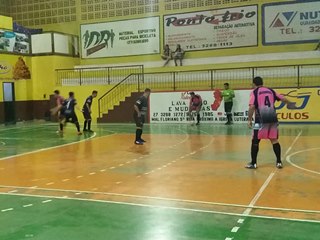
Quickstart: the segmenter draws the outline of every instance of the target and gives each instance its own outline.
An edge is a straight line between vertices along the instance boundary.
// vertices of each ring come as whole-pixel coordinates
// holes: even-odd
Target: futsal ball
[[[255,123],[254,125],[254,129],[257,129],[255,130],[260,129],[260,124],[259,123]]]

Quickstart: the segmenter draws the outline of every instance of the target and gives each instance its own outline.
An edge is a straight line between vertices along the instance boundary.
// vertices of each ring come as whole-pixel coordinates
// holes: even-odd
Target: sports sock
[[[61,123],[59,124],[60,128],[60,131],[63,131],[63,124]]]
[[[80,127],[79,122],[76,122],[75,124],[78,132],[80,132]]]
[[[274,145],[273,143],[273,149],[277,159],[277,163],[281,162],[281,147],[279,143],[275,143]]]
[[[141,137],[142,133],[142,129],[136,129],[136,137],[135,141],[139,141]]]
[[[257,157],[259,150],[259,142],[258,144],[256,143],[252,143],[251,148],[251,160],[252,158],[251,162],[252,164],[256,164],[257,162]]]
[[[86,119],[84,122],[84,126],[83,130],[86,130],[87,124],[88,121]]]
[[[91,130],[91,120],[88,120],[88,130]]]
[[[200,114],[198,112],[197,117],[197,123],[200,123]]]
[[[228,122],[232,122],[232,115],[229,113],[227,113],[227,120]]]

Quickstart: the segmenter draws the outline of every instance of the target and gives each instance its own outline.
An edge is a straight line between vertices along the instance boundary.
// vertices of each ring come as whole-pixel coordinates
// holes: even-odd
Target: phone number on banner
[[[203,44],[199,46],[195,45],[187,45],[186,47],[187,51],[189,49],[202,49],[224,47],[229,47],[233,45],[233,43],[231,42],[223,42],[221,43],[217,43]]]

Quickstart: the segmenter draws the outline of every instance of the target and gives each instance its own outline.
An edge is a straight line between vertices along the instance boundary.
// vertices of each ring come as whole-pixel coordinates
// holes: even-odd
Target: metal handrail
[[[143,65],[120,66],[112,67],[83,68],[73,69],[71,71],[79,73],[92,73],[96,80],[101,76],[101,69],[107,69],[106,73],[107,77],[103,84],[115,84],[110,90],[102,95],[99,99],[99,118],[104,112],[101,106],[105,104],[111,105],[108,101],[102,101],[110,96],[111,102],[115,98],[117,102],[121,96],[129,95],[132,90],[140,92],[140,89],[146,88],[150,88],[154,91],[162,91],[205,90],[223,87],[224,82],[228,81],[235,89],[250,88],[250,79],[260,74],[265,80],[266,85],[272,87],[293,87],[295,88],[313,86],[320,86],[320,64],[303,64],[301,65],[263,66],[255,67],[227,68],[199,70],[160,72],[144,73]],[[131,68],[132,72],[117,81],[111,82],[111,76],[118,77],[119,74],[114,69]],[[86,81],[91,81],[91,76],[87,74],[84,78],[81,74],[79,84],[86,84]],[[71,69],[58,69],[62,71],[67,71]],[[95,76],[94,70],[98,70]],[[136,71],[138,66],[139,72]],[[119,92],[116,92],[117,88]]]

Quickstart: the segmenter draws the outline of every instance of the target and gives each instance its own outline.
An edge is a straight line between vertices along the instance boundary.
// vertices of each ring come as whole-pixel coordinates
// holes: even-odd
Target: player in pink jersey
[[[276,93],[273,89],[269,88],[263,86],[263,79],[260,77],[255,77],[253,80],[253,85],[254,89],[251,93],[249,102],[248,123],[249,128],[252,128],[252,121],[254,113],[255,115],[255,122],[253,130],[253,135],[251,149],[251,162],[246,165],[246,168],[253,169],[257,169],[257,157],[259,149],[259,143],[261,139],[269,139],[273,145],[273,149],[277,159],[276,162],[276,168],[282,168],[281,153],[281,147],[278,141],[278,121],[276,111],[274,104],[277,101],[281,101],[287,103],[292,103],[284,97]],[[292,104],[291,107],[295,108]]]
[[[195,112],[197,120],[196,126],[200,124],[200,118],[201,120],[200,113],[202,105],[202,99],[200,95],[198,94],[196,94],[193,92],[188,93],[190,94],[189,112],[189,115],[192,121],[193,121],[194,115],[193,117],[193,112]]]

